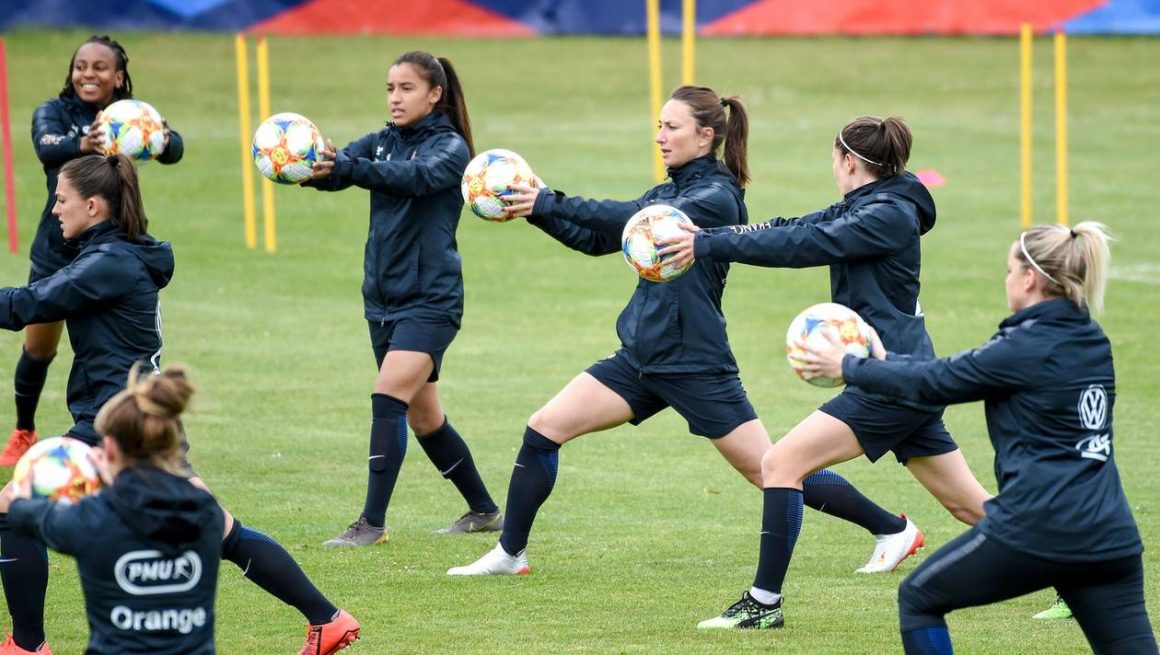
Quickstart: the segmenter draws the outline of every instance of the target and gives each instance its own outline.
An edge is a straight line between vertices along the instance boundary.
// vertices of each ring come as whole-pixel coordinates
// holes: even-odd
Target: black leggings
[[[956,609],[988,604],[1020,596],[1053,586],[1067,603],[1095,653],[1120,655],[1157,654],[1157,646],[1145,607],[1143,587],[1144,572],[1140,555],[1107,561],[1079,562],[1055,562],[1012,549],[988,537],[976,528],[972,528],[938,550],[902,582],[899,592],[900,626],[902,633],[933,626],[945,626],[944,615]]]

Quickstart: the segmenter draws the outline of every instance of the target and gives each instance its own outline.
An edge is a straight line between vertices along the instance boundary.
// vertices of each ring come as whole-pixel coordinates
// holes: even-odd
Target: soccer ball
[[[95,492],[103,484],[92,456],[93,449],[83,442],[70,437],[53,437],[36,442],[18,461],[13,474],[13,480],[19,482],[30,481],[32,497],[57,501],[72,502]]]
[[[305,117],[295,113],[285,112],[273,115],[259,125],[252,140],[252,155],[259,172],[268,179],[281,184],[299,184],[310,177],[314,163],[320,160],[321,152],[327,145],[315,124]]]
[[[848,352],[859,357],[867,357],[870,353],[869,327],[857,313],[841,304],[833,303],[820,303],[807,308],[797,315],[790,324],[786,337],[786,351],[789,364],[799,377],[816,386],[823,387],[835,387],[843,384],[843,380],[819,376],[805,377],[801,368],[805,365],[800,358],[805,352],[797,346],[797,341],[803,341],[808,345],[822,344],[826,338],[824,334],[824,329],[832,329]]]
[[[102,154],[107,155],[123,154],[137,160],[148,160],[156,158],[163,152],[165,144],[164,125],[162,117],[154,107],[143,101],[132,99],[125,99],[112,103],[100,112],[97,119],[101,129],[99,148]]]
[[[626,224],[622,234],[622,250],[629,267],[637,272],[640,277],[655,282],[665,282],[676,278],[685,272],[690,266],[679,267],[667,262],[658,256],[656,242],[663,237],[679,235],[684,232],[678,225],[682,223],[693,225],[692,221],[680,210],[671,206],[658,204],[648,206],[636,213]]]
[[[503,149],[492,149],[480,153],[469,162],[462,177],[461,190],[464,200],[470,207],[474,214],[486,220],[496,222],[505,222],[513,218],[503,210],[509,205],[502,197],[514,183],[537,187],[534,174],[528,163],[517,153]]]

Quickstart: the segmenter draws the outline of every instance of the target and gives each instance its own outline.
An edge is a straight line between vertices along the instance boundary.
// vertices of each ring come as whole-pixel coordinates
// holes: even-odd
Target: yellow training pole
[[[661,57],[659,0],[646,0],[647,33],[650,79],[650,94],[652,117],[650,124],[658,120],[662,104],[661,97],[661,88],[662,84],[661,75]],[[663,181],[665,174],[665,169],[659,148],[654,144],[653,148],[654,158],[654,177],[657,182]]]
[[[685,86],[694,84],[696,19],[696,0],[683,0],[682,14],[683,18],[682,41],[682,82]]]
[[[1020,144],[1021,202],[1020,224],[1023,230],[1029,228],[1032,223],[1032,99],[1032,47],[1033,33],[1030,23],[1023,23],[1020,32],[1020,113],[1021,121]]]
[[[268,56],[268,41],[263,37],[258,40],[256,49],[258,70],[259,102],[259,110],[264,119],[271,116],[269,91]],[[268,179],[263,182],[263,207],[265,248],[268,253],[274,254],[277,248],[276,233],[275,208],[273,190],[274,183]]]
[[[1055,66],[1055,102],[1056,148],[1057,204],[1057,223],[1064,225],[1069,224],[1068,207],[1068,149],[1067,108],[1067,70],[1066,33],[1059,31],[1054,36],[1055,50],[1054,54]]]
[[[235,39],[236,51],[239,109],[240,142],[242,173],[244,229],[246,248],[253,249],[257,246],[255,209],[253,188],[254,182],[251,143],[252,133],[250,120],[251,116],[247,51],[245,37],[241,34],[237,34]]]

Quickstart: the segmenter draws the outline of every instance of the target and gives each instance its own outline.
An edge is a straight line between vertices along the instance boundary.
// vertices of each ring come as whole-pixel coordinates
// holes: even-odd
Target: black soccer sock
[[[504,528],[499,541],[507,553],[517,555],[526,548],[531,528],[539,508],[547,500],[554,486],[558,470],[559,445],[528,426],[525,431],[522,448],[518,452],[509,486],[505,510]]]
[[[482,513],[495,512],[498,508],[483,482],[467,445],[446,417],[442,426],[433,432],[418,438],[418,442],[430,460],[444,478],[450,480],[457,488],[473,512]]]
[[[35,430],[35,416],[38,405],[46,380],[49,367],[55,356],[42,359],[32,357],[26,350],[22,350],[22,354],[16,366],[14,384],[16,415],[16,428],[30,431]]]
[[[45,641],[44,622],[45,598],[49,575],[47,553],[44,545],[35,539],[12,532],[6,514],[0,514],[0,575],[9,613],[12,618],[12,636],[18,647],[33,652]]]
[[[906,525],[905,519],[882,508],[866,497],[844,478],[831,470],[823,469],[806,478],[803,482],[803,497],[805,505],[816,510],[859,525],[875,535],[895,534],[905,529]]]
[[[372,397],[372,421],[368,465],[369,469],[367,493],[362,514],[373,527],[384,527],[385,516],[406,452],[408,433],[406,418],[408,404],[387,394],[374,393]]]
[[[327,624],[339,610],[311,582],[294,559],[282,546],[265,534],[244,526],[235,518],[231,531],[222,542],[222,556],[242,569],[243,575],[265,591],[301,612],[311,625]]]
[[[764,499],[759,561],[753,585],[756,588],[780,594],[802,523],[803,503],[802,491],[791,488],[767,488],[762,491]]]

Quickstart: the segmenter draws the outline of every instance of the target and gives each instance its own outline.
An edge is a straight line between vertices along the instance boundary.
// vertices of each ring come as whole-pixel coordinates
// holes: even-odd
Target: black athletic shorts
[[[737,373],[656,375],[641,373],[629,365],[624,358],[615,354],[590,366],[586,371],[629,403],[634,416],[629,422],[636,426],[667,407],[671,407],[686,420],[691,434],[712,438],[724,437],[744,423],[756,419],[757,415],[748,399]]]
[[[851,428],[870,461],[876,461],[887,452],[892,451],[899,462],[904,464],[909,458],[940,455],[957,450],[957,446],[942,421],[943,411],[927,412],[865,395],[844,392],[819,407],[821,411],[841,421]]]
[[[398,350],[428,353],[431,357],[434,365],[428,383],[438,381],[443,356],[457,334],[460,327],[450,321],[443,321],[414,318],[404,318],[399,320],[382,322],[368,321],[371,341],[379,370],[388,352]]]

